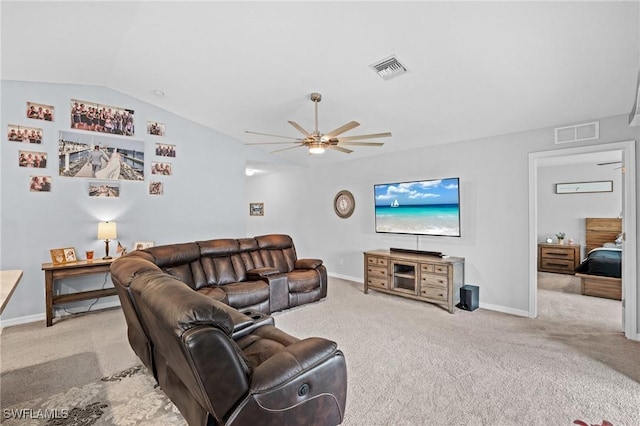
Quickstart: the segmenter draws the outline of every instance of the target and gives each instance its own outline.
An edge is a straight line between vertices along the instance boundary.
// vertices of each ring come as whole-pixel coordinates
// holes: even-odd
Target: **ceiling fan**
[[[314,102],[315,110],[315,124],[314,131],[310,133],[294,121],[287,121],[291,125],[304,135],[304,138],[299,138],[247,131],[246,133],[290,139],[295,140],[292,142],[276,142],[248,143],[245,145],[280,144],[297,144],[294,146],[272,151],[273,153],[304,146],[308,148],[310,154],[321,154],[327,149],[333,149],[345,153],[351,153],[353,151],[344,147],[345,145],[360,146],[381,146],[385,143],[377,142],[364,142],[360,140],[368,139],[388,137],[392,136],[390,132],[363,135],[340,137],[337,136],[360,125],[355,121],[351,121],[327,133],[321,133],[318,129],[318,104],[322,98],[320,93],[315,92],[310,94],[310,99]]]

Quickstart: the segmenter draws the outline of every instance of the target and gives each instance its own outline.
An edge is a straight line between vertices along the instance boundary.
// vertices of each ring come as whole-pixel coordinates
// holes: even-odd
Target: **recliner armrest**
[[[253,392],[261,392],[276,388],[335,355],[337,351],[337,343],[323,338],[315,337],[311,337],[299,341],[292,344],[274,355],[255,368],[252,377],[250,387]]]
[[[280,272],[277,268],[269,267],[262,267],[264,268],[260,268],[252,269],[247,271],[247,276],[252,279],[258,279],[263,277],[267,277],[271,275],[279,274]]]
[[[319,267],[319,266],[323,264],[323,261],[319,259],[298,259],[295,263],[295,269],[315,269]]]

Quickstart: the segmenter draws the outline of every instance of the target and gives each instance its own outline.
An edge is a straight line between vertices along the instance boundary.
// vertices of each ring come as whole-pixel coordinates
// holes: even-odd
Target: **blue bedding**
[[[576,268],[575,272],[592,275],[621,278],[621,257],[622,251],[618,248],[596,248],[588,253],[587,258]]]

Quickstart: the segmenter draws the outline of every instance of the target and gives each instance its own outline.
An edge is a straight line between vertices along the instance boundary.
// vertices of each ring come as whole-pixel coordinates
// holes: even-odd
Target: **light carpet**
[[[371,291],[365,295],[359,283],[330,278],[328,299],[275,314],[276,326],[297,337],[322,336],[336,341],[347,359],[348,390],[344,425],[570,425],[577,419],[594,425],[606,419],[616,426],[640,424],[640,343],[627,340],[621,331],[621,302],[576,294],[575,277],[541,273],[539,280],[539,317],[533,320],[480,309],[473,312],[458,310],[452,315],[438,306]],[[142,425],[183,424],[179,414],[144,369],[125,370],[140,363],[128,346],[123,315],[118,309],[62,320],[47,329],[42,323],[7,328],[2,334],[2,408],[43,409],[76,411],[81,423],[47,423],[52,425],[129,424]],[[6,424],[47,424],[45,420],[35,419],[29,423],[5,420]],[[121,380],[103,381],[99,378],[116,374]]]

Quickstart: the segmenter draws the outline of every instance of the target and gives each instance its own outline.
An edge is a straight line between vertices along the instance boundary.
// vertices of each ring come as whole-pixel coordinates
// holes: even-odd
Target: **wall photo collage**
[[[133,109],[102,104],[97,102],[71,99],[69,105],[69,129],[52,129],[50,124],[30,125],[29,120],[40,120],[44,122],[55,122],[56,106],[27,100],[26,105],[25,123],[7,124],[7,142],[24,144],[15,148],[18,167],[42,170],[28,175],[28,187],[30,192],[51,192],[54,179],[48,168],[52,167],[53,148],[45,142],[51,135],[46,133],[57,131],[58,143],[57,155],[58,176],[62,178],[84,178],[88,180],[87,193],[88,197],[119,198],[121,191],[120,181],[145,182],[145,140],[135,139],[135,113]],[[150,161],[150,172],[153,178],[148,185],[148,195],[164,195],[164,183],[159,176],[173,176],[173,164],[169,159],[176,157],[176,145],[164,142],[155,142],[155,161]],[[145,133],[151,137],[164,137],[166,133],[166,124],[155,121],[147,121]]]

